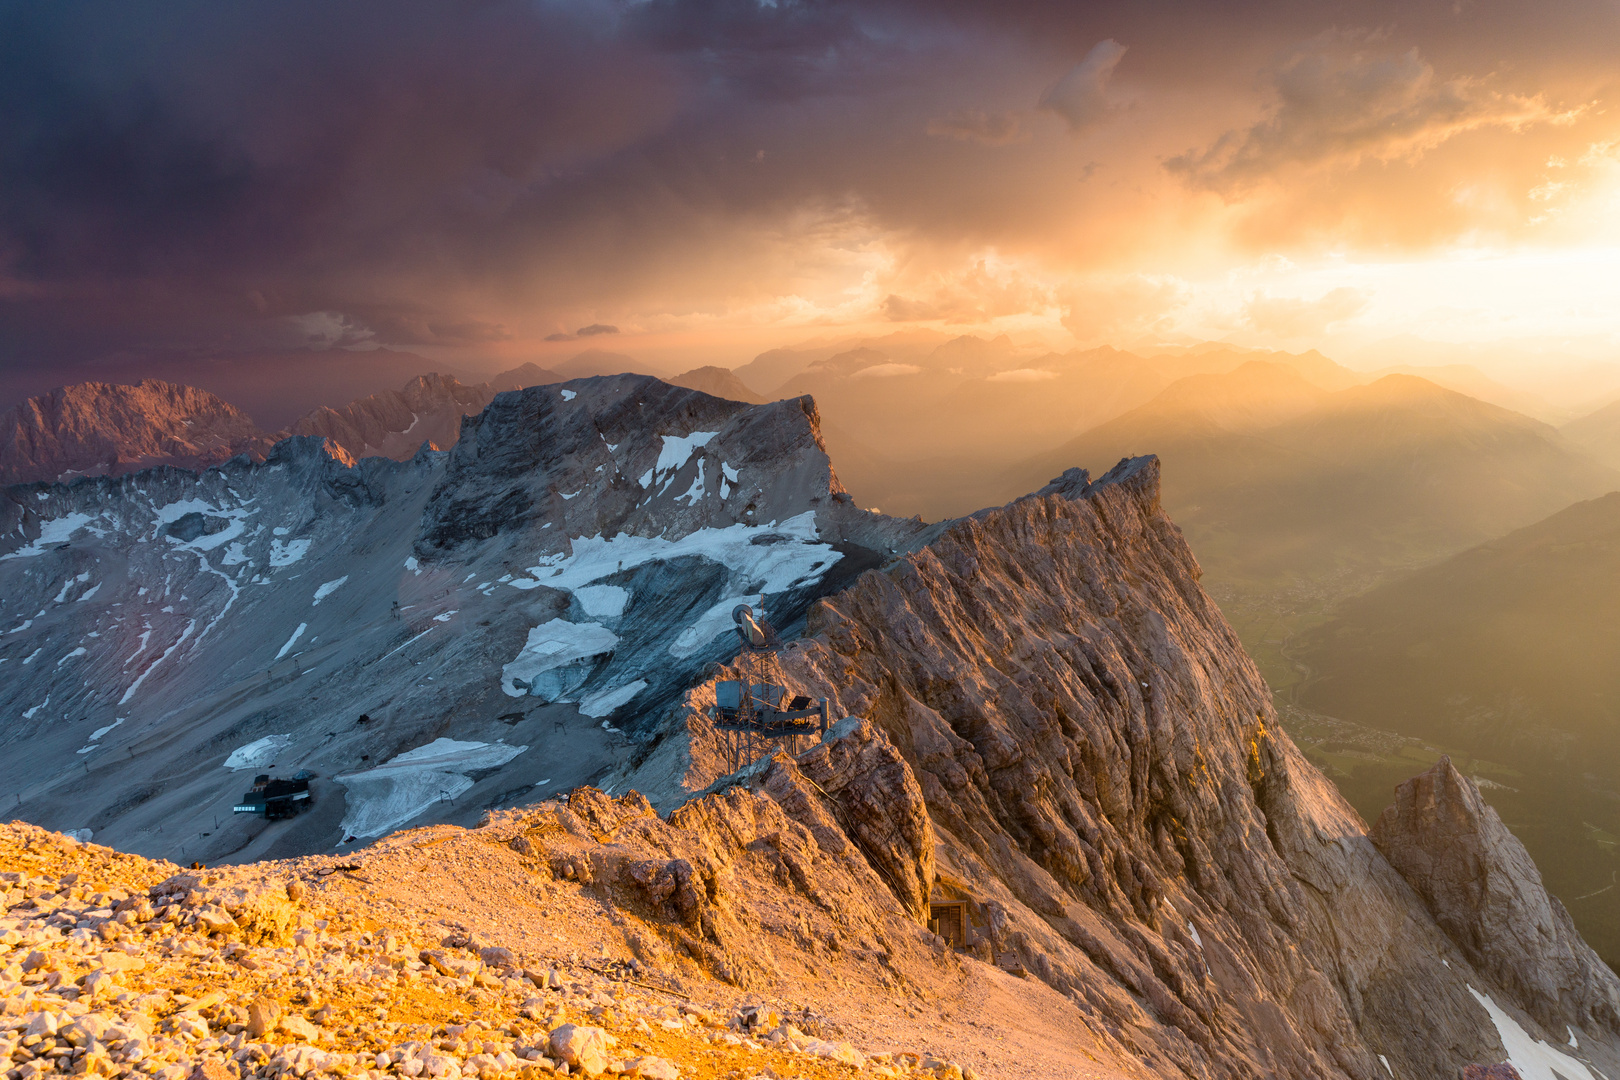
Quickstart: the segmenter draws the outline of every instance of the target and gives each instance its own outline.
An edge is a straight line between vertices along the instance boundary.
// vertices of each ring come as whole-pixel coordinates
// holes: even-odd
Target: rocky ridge
[[[462,417],[481,411],[498,392],[564,380],[555,373],[528,363],[482,383],[464,384],[452,376],[435,373],[416,377],[399,390],[380,393],[339,406],[317,408],[279,432],[263,432],[246,413],[206,390],[151,378],[132,385],[92,382],[57,388],[0,414],[0,484],[64,480],[83,475],[121,475],[161,465],[200,471],[241,454],[263,461],[276,443],[296,435],[328,440],[353,459],[377,455],[407,461],[424,445],[446,450],[456,442]]]
[[[1100,1035],[1162,1076],[1442,1076],[1534,1046],[1567,1075],[1619,1065],[1620,1033],[1606,1010],[1548,996],[1539,980],[1499,978],[1501,967],[1537,959],[1511,950],[1488,964],[1459,945],[1468,935],[1438,922],[1347,804],[1279,729],[1265,684],[1198,582],[1198,565],[1158,503],[1158,462],[1135,458],[1095,481],[1074,469],[1034,495],[952,524],[924,548],[812,605],[804,635],[781,654],[784,680],[884,729],[916,775],[937,837],[936,862],[946,897],[970,897],[980,922],[971,945],[983,959],[1031,974],[1066,994]],[[705,688],[696,690],[687,711],[689,788],[710,784]],[[1613,979],[1589,951],[1568,950],[1573,985],[1607,985]],[[1530,912],[1552,907],[1539,881],[1513,870]]]
[[[1047,1003],[1045,987],[974,972],[894,905],[894,895],[828,816],[841,799],[825,795],[785,756],[758,770],[757,781],[708,795],[663,821],[634,793],[615,800],[589,788],[535,808],[492,814],[474,831],[442,827],[397,834],[348,863],[329,857],[187,871],[15,823],[0,831],[0,997],[0,1044],[17,1080],[70,1068],[74,1074],[164,1078],[322,1075],[501,1079],[585,1073],[649,1078],[911,1076],[940,1080],[1027,1075],[1026,1068],[1057,1064],[1069,1076],[1121,1076],[1103,1060],[1082,1067],[1084,1031],[1060,1023],[1044,1025],[1048,1041],[1023,1036],[1009,1058],[972,1020],[943,1030],[915,1019],[926,1006],[990,1004],[1004,1018]],[[820,749],[897,764],[898,757],[871,725],[850,723]],[[425,858],[446,875],[430,893],[421,889]],[[878,794],[858,781],[846,803]]]

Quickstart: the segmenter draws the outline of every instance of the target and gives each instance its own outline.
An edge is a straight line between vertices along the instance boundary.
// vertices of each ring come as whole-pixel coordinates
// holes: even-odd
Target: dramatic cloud
[[[1605,0],[1473,4],[1465,15],[1387,0],[1079,5],[1052,0],[549,0],[178,1],[152,8],[101,0],[0,0],[0,396],[77,377],[138,378],[167,358],[216,364],[321,348],[324,363],[363,366],[377,350],[420,349],[437,363],[483,369],[562,359],[595,328],[619,326],[618,347],[642,360],[652,341],[705,364],[810,335],[902,323],[1101,340],[1157,332],[1188,315],[1190,286],[1229,281],[1218,308],[1232,318],[1261,282],[1239,271],[1264,255],[1411,258],[1468,242],[1585,244],[1610,218],[1611,167],[1579,164],[1588,147],[1620,140],[1619,86]],[[1265,280],[1272,295],[1318,295],[1323,285]],[[1335,25],[1391,26],[1385,37],[1323,29]]]
[[[1085,57],[1078,63],[1042,97],[1040,104],[1064,118],[1072,131],[1078,134],[1092,130],[1104,122],[1114,107],[1108,95],[1108,83],[1127,48],[1110,38],[1096,44]]]
[[[1170,159],[1166,167],[1195,184],[1227,194],[1239,193],[1290,168],[1329,165],[1354,166],[1367,159],[1382,162],[1414,159],[1465,132],[1491,126],[1516,131],[1530,124],[1568,121],[1574,114],[1554,110],[1541,97],[1505,93],[1490,87],[1487,80],[1464,75],[1442,80],[1415,47],[1393,52],[1374,34],[1330,31],[1292,51],[1271,74],[1274,103],[1267,118],[1249,127],[1228,131],[1207,148]]]
[[[1339,287],[1314,300],[1306,300],[1301,298],[1271,297],[1261,294],[1254,295],[1245,306],[1245,319],[1249,325],[1262,332],[1286,339],[1302,338],[1319,335],[1333,325],[1354,318],[1368,307],[1371,297],[1362,290],[1350,287]]]

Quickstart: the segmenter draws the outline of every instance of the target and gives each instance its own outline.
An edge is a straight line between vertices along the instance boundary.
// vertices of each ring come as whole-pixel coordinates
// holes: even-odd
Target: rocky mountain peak
[[[847,501],[821,440],[819,412],[809,396],[755,406],[664,383],[650,376],[627,374],[596,377],[502,393],[483,413],[467,421],[429,506],[418,551],[423,554],[517,530],[542,550],[555,552],[566,537],[629,535],[677,539],[700,529],[783,521],[840,499]]]
[[[1523,1007],[1553,1031],[1571,1011],[1611,1031],[1620,1031],[1620,982],[1578,935],[1564,906],[1544,889],[1539,872],[1525,850],[1483,798],[1477,785],[1458,771],[1444,755],[1430,770],[1399,785],[1393,802],[1370,830],[1371,840],[1422,899],[1439,925],[1479,969],[1515,992]]]
[[[55,479],[69,473],[117,475],[162,462],[200,468],[244,452],[263,452],[270,443],[245,413],[205,390],[149,378],[133,385],[92,382],[59,388],[24,402],[0,415],[0,483],[16,483]]]

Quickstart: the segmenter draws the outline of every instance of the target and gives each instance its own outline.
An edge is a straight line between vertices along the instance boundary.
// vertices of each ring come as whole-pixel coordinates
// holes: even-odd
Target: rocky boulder
[[[1440,926],[1478,968],[1515,995],[1522,1007],[1551,1031],[1561,1031],[1571,1013],[1611,1031],[1620,1030],[1620,982],[1580,937],[1562,903],[1548,894],[1528,853],[1484,800],[1476,784],[1459,773],[1446,756],[1430,770],[1399,785],[1394,803],[1383,812],[1369,834],[1377,847],[1419,895]]]

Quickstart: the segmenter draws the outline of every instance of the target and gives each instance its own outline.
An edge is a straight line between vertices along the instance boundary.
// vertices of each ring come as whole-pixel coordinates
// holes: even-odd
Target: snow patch
[[[291,743],[291,734],[273,734],[238,748],[231,753],[223,763],[223,767],[236,771],[264,768],[273,764],[278,754]]]
[[[402,826],[438,802],[452,800],[474,785],[466,773],[500,767],[527,750],[527,746],[462,741],[440,738],[429,744],[403,753],[384,764],[368,770],[335,776],[335,780],[347,789],[346,810],[342,825],[344,836],[377,837]]]
[[[278,539],[272,540],[269,563],[272,568],[279,568],[297,563],[307,554],[312,542],[308,537],[284,542]]]
[[[1499,1038],[1508,1056],[1508,1062],[1514,1066],[1525,1080],[1559,1080],[1560,1074],[1564,1080],[1595,1080],[1591,1071],[1580,1061],[1554,1048],[1548,1043],[1535,1039],[1512,1017],[1504,1011],[1487,995],[1476,990],[1470,985],[1468,990],[1489,1015],[1498,1032]]]
[[[673,541],[662,536],[644,537],[621,533],[610,539],[579,537],[572,542],[570,554],[549,554],[527,570],[539,584],[576,593],[603,577],[643,564],[697,555],[722,564],[750,588],[748,593],[729,596],[714,604],[678,635],[668,651],[678,658],[688,657],[731,627],[732,608],[759,596],[812,584],[842,556],[831,545],[819,542],[814,511],[807,511],[778,524],[752,525],[741,523],[726,527],[699,530]],[[512,677],[530,679],[529,666],[503,675],[503,685],[510,696],[522,696],[511,684]],[[510,670],[532,652],[528,645],[508,667]],[[518,579],[510,583],[521,588],[533,587]],[[557,694],[541,691],[539,695],[558,700]]]
[[[704,461],[701,457],[698,461],[698,468],[697,475],[689,489],[681,495],[676,496],[677,500],[684,498],[689,500],[688,505],[695,506],[705,493],[704,472]]]
[[[128,702],[136,693],[149,676],[166,660],[188,640],[196,627],[196,619],[191,619],[177,640],[146,668],[119,700],[118,704],[122,705]]]
[[[22,713],[23,718],[31,720],[41,709],[49,705],[50,695],[47,695],[44,701],[37,705],[30,708]]]
[[[607,716],[633,698],[649,684],[644,680],[637,680],[623,686],[593,694],[583,699],[578,706],[579,712],[594,719]]]
[[[418,561],[415,556],[408,556],[404,562],[404,569],[411,571],[414,575],[420,575],[421,571]]]
[[[323,583],[316,589],[311,606],[316,606],[324,599],[346,583],[349,577],[346,575],[337,579]]]
[[[662,436],[662,448],[655,467],[657,472],[677,471],[684,466],[696,450],[705,446],[720,433],[716,431],[709,432],[695,432],[685,437]]]
[[[246,518],[256,511],[247,507],[221,508],[202,499],[186,499],[167,504],[155,510],[160,524],[171,524],[190,513],[200,513],[207,517],[228,518],[231,523],[217,532],[201,535],[190,541],[183,541],[171,536],[167,538],[175,547],[194,551],[210,551],[239,539],[247,529]]]
[[[23,547],[0,556],[0,560],[42,555],[49,548],[67,541],[79,530],[86,527],[100,516],[75,511],[55,519],[40,522],[40,536]],[[102,531],[91,529],[98,537],[105,535]]]
[[[739,470],[733,468],[727,463],[722,460],[721,465],[722,480],[720,490],[720,497],[722,501],[728,498],[732,485],[736,484],[740,475]]]
[[[451,609],[433,617],[433,621],[442,623],[447,622],[457,613],[457,609]]]
[[[77,598],[75,602],[84,602],[89,600],[94,597],[101,587],[102,583],[98,582]]]
[[[1385,1056],[1379,1053],[1378,1058],[1383,1065],[1387,1073],[1392,1077],[1394,1076],[1393,1071]]]
[[[91,742],[96,742],[122,724],[126,718],[117,718],[112,724],[98,729],[93,732],[89,738]]]
[[[526,643],[517,656],[502,668],[502,689],[508,696],[521,697],[527,693],[554,701],[561,700],[587,676],[594,659],[611,652],[618,641],[617,635],[597,623],[574,623],[561,619],[553,619],[530,630]],[[518,679],[529,685],[528,691],[514,685]]]
[[[301,622],[284,645],[281,648],[276,655],[275,659],[279,660],[285,657],[292,648],[307,629],[307,623]]]
[[[619,586],[603,585],[592,585],[574,589],[573,594],[579,601],[584,613],[593,618],[612,618],[622,615],[630,596],[629,591]],[[533,581],[530,587],[539,583]]]
[[[565,402],[572,401],[577,397],[577,393],[573,391],[565,389],[558,391]]]
[[[68,661],[79,656],[87,655],[88,650],[84,647],[80,645],[57,661],[57,667],[59,668]]]

